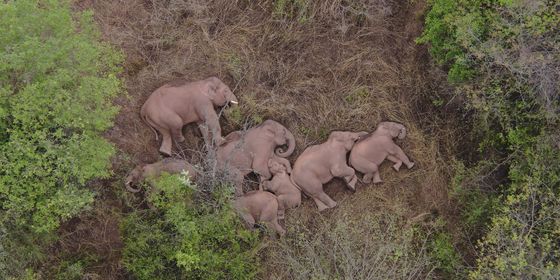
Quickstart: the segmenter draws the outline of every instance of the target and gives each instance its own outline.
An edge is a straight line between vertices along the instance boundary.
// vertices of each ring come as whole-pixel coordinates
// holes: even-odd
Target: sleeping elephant
[[[289,166],[289,161],[285,158],[292,154],[295,148],[295,139],[293,134],[286,128],[278,122],[271,120],[266,120],[261,124],[246,131],[236,131],[229,134],[225,137],[225,143],[217,148],[217,158],[219,168],[229,171],[234,180],[236,189],[236,196],[242,195],[242,184],[244,176],[253,171],[260,176],[260,182],[271,178],[271,174],[268,165],[268,160],[274,157],[280,162]],[[284,151],[279,147],[287,144],[287,149]]]
[[[271,180],[264,181],[262,185],[263,186],[263,190],[272,192],[276,195],[280,206],[278,217],[280,220],[284,220],[284,211],[288,209],[298,207],[301,203],[301,191],[294,185],[290,179],[290,174],[292,171],[291,167],[281,163],[274,159],[270,159],[268,163],[269,168],[273,176]]]
[[[314,200],[320,211],[334,207],[338,204],[324,192],[323,185],[335,177],[342,177],[351,190],[355,190],[355,186],[357,179],[354,169],[348,166],[346,159],[347,154],[352,148],[355,142],[368,133],[359,131],[358,133],[341,131],[333,131],[329,136],[326,142],[321,144],[308,147],[298,158],[295,163],[290,177],[293,183]]]
[[[373,183],[382,183],[379,173],[379,166],[386,158],[394,163],[393,168],[398,172],[403,162],[409,170],[415,165],[409,159],[399,146],[394,143],[393,138],[404,139],[406,136],[406,128],[401,124],[393,122],[381,122],[377,127],[375,131],[355,144],[351,151],[349,159],[350,165],[360,172],[364,174],[363,183],[370,183],[373,178]]]
[[[158,177],[164,172],[171,174],[178,174],[184,171],[188,172],[190,179],[194,180],[197,174],[196,169],[188,162],[184,160],[170,158],[166,158],[162,160],[151,164],[144,164],[136,166],[129,174],[125,180],[125,186],[128,191],[136,193],[141,190],[138,188],[133,188],[142,182],[147,179],[154,178]]]
[[[213,142],[218,145],[223,142],[218,116],[215,111],[215,107],[226,106],[228,103],[237,104],[238,100],[229,87],[216,77],[211,77],[204,80],[189,82],[182,80],[178,80],[168,83],[157,89],[152,93],[144,104],[141,109],[141,119],[150,126],[158,138],[156,130],[162,135],[162,142],[159,152],[170,156],[172,147],[172,138],[179,142],[186,140],[182,133],[182,127],[186,124],[193,123],[197,123],[207,145]],[[213,135],[209,139],[209,133]]]
[[[235,199],[234,206],[243,219],[246,225],[249,229],[253,230],[255,223],[262,222],[269,224],[282,237],[286,232],[278,222],[278,212],[280,206],[276,196],[270,192],[260,191],[251,191],[244,195]]]

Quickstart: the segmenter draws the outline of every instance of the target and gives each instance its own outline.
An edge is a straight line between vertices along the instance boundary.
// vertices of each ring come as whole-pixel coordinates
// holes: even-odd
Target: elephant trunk
[[[402,125],[401,124],[399,128],[400,130],[398,135],[398,139],[403,139],[405,138],[407,133],[406,132],[406,128]]]
[[[136,193],[140,191],[140,188],[136,188],[132,187],[132,182],[127,180],[125,183],[125,186],[128,191],[134,193]]]
[[[231,90],[228,89],[226,94],[226,99],[229,103],[233,104],[237,104],[239,103],[238,100]]]
[[[288,129],[284,128],[286,133],[287,145],[288,147],[286,151],[282,151],[282,149],[281,148],[277,148],[275,151],[275,154],[280,157],[284,158],[290,156],[293,152],[295,149],[296,144],[295,142],[295,138],[294,136]]]

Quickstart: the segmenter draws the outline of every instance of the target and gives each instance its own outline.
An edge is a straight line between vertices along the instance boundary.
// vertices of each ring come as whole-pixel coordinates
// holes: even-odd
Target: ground
[[[408,128],[408,137],[398,143],[416,164],[412,170],[402,169],[397,174],[388,162],[381,167],[382,185],[359,185],[355,194],[345,188],[341,181],[335,180],[325,186],[327,192],[339,203],[337,208],[319,214],[311,199],[305,199],[302,206],[287,213],[286,223],[313,224],[316,217],[339,217],[342,213],[349,217],[365,212],[396,208],[405,210],[399,214],[414,221],[442,216],[452,221],[455,210],[447,195],[453,157],[458,142],[452,114],[434,105],[439,100],[433,93],[445,91],[445,78],[430,62],[426,49],[413,41],[421,33],[425,1],[362,0],[348,6],[344,1],[303,1],[308,6],[299,6],[289,0],[285,7],[274,1],[174,1],[124,0],[108,1],[82,0],[75,3],[76,10],[91,9],[102,30],[103,38],[124,52],[126,60],[123,66],[124,93],[115,101],[121,108],[114,127],[105,135],[119,151],[113,160],[113,179],[91,183],[99,195],[93,211],[69,222],[60,230],[62,240],[53,248],[53,252],[75,254],[84,249],[100,256],[94,269],[103,279],[123,279],[128,276],[119,263],[122,244],[118,229],[120,218],[133,210],[126,207],[124,201],[138,199],[124,190],[123,178],[136,164],[154,162],[162,157],[158,154],[159,143],[152,132],[139,118],[140,107],[152,91],[166,82],[181,76],[193,81],[215,75],[230,86],[240,101],[239,109],[226,109],[221,119],[223,135],[269,118],[281,122],[296,135],[297,149],[290,159],[292,163],[307,146],[323,142],[331,130],[372,131],[378,122],[388,120],[402,123]],[[187,141],[175,154],[196,163],[204,157],[200,135],[194,126],[186,126],[184,130]],[[273,272],[272,259],[262,252],[266,271]]]

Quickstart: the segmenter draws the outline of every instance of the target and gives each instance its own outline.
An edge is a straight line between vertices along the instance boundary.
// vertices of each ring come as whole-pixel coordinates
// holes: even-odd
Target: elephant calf
[[[159,152],[170,156],[172,147],[172,137],[179,142],[185,141],[182,131],[183,126],[190,123],[196,123],[198,124],[206,144],[209,146],[212,140],[219,145],[224,141],[221,135],[221,129],[215,107],[219,107],[227,105],[228,103],[237,104],[238,100],[229,87],[216,77],[211,77],[204,80],[192,82],[188,82],[184,80],[179,80],[164,85],[153,92],[146,101],[141,109],[141,119],[146,122],[158,137],[156,130],[162,134],[162,142]],[[212,133],[212,139],[209,138],[209,132]]]
[[[255,223],[263,222],[272,226],[274,230],[283,236],[286,232],[278,222],[278,217],[279,203],[276,196],[270,192],[260,191],[251,191],[240,197],[236,198],[234,205],[235,208],[239,213],[245,222],[247,227],[252,230],[254,227]]]
[[[343,178],[350,189],[355,190],[355,186],[357,179],[354,169],[348,166],[346,159],[347,154],[352,148],[355,142],[368,133],[364,132],[355,133],[353,132],[335,131],[329,135],[328,140],[324,143],[307,147],[295,162],[291,176],[292,181],[306,194],[313,198],[320,211],[337,206],[336,202],[325,193],[323,189],[323,185],[335,177],[339,177]]]
[[[375,131],[354,145],[350,154],[349,161],[350,165],[360,172],[364,174],[363,183],[370,183],[373,178],[373,183],[382,183],[379,172],[379,166],[386,158],[394,163],[393,168],[398,172],[403,162],[409,170],[415,165],[409,159],[399,146],[394,143],[393,138],[404,139],[406,136],[406,128],[401,124],[390,122],[381,122],[377,127]]]
[[[140,183],[146,179],[151,178],[157,178],[164,172],[171,174],[176,174],[180,173],[184,171],[188,172],[190,179],[194,180],[197,174],[196,170],[191,164],[184,160],[169,158],[165,158],[164,160],[160,161],[150,164],[145,164],[139,165],[132,170],[127,177],[125,181],[125,186],[128,191],[136,193],[140,191],[140,188],[135,188],[132,186],[136,186]]]
[[[286,209],[298,207],[301,203],[301,191],[294,185],[290,179],[291,168],[287,168],[284,164],[273,159],[270,159],[268,163],[269,168],[273,176],[272,179],[263,182],[263,189],[272,192],[277,196],[279,203],[279,219],[284,220],[284,212]]]

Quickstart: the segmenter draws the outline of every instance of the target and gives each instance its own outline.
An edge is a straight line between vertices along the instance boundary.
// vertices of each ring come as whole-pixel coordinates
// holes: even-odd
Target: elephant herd
[[[285,210],[299,206],[302,198],[302,193],[313,199],[320,211],[334,207],[338,204],[324,192],[323,185],[336,177],[343,179],[349,189],[354,190],[358,180],[355,170],[364,174],[362,183],[380,183],[379,165],[386,159],[394,163],[393,167],[397,172],[403,163],[410,169],[414,164],[394,142],[394,138],[402,139],[406,137],[406,128],[401,124],[390,122],[381,122],[373,132],[332,131],[324,143],[307,147],[295,161],[294,166],[285,158],[292,154],[296,145],[294,136],[284,125],[272,120],[266,120],[257,126],[241,131],[236,131],[222,137],[216,108],[232,104],[238,104],[238,100],[229,87],[216,77],[211,77],[204,80],[189,82],[185,80],[178,80],[168,83],[157,89],[151,94],[141,109],[141,118],[154,132],[158,140],[158,132],[163,137],[159,152],[171,157],[173,139],[179,143],[185,140],[182,134],[182,126],[193,122],[198,125],[205,142],[216,153],[217,167],[229,176],[235,187],[236,198],[233,205],[250,229],[254,228],[255,223],[261,222],[270,224],[281,236],[286,232],[278,222],[284,219]],[[130,192],[138,192],[137,185],[145,179],[158,176],[164,172],[173,174],[187,171],[192,180],[196,180],[197,171],[191,164],[184,160],[167,157],[163,160],[155,163],[140,165],[133,169],[126,178],[125,185]],[[259,190],[243,192],[244,177],[253,171],[259,178]]]

